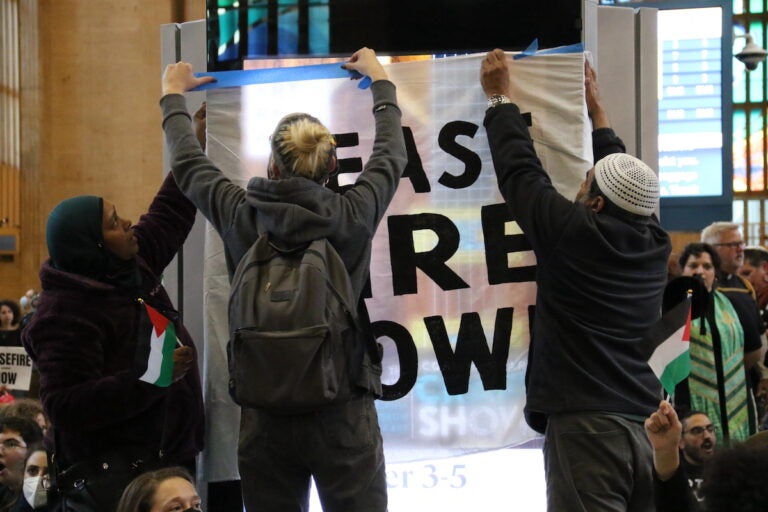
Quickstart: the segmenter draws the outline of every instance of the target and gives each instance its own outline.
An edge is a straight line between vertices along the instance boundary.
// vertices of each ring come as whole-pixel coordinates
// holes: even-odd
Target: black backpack
[[[366,344],[360,324],[349,274],[339,255],[325,238],[297,247],[282,247],[263,233],[240,260],[231,283],[229,306],[230,339],[228,349],[230,378],[229,391],[234,401],[241,406],[268,410],[280,413],[298,413],[326,408],[346,402],[353,395]]]

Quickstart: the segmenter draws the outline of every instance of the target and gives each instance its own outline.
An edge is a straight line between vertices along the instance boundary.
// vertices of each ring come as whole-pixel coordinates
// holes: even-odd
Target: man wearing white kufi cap
[[[651,168],[635,157],[622,153],[614,153],[606,156],[597,162],[594,171],[595,181],[603,195],[621,209],[640,216],[649,216],[653,214],[658,204],[659,196],[659,186],[657,177]]]
[[[509,71],[504,52],[494,49],[482,62],[481,83],[490,103],[484,121],[501,193],[537,256],[537,299],[526,381],[526,422],[545,437],[544,453],[549,511],[563,512],[644,511],[656,509],[653,500],[652,451],[642,421],[657,409],[661,396],[661,385],[647,364],[648,356],[641,348],[641,336],[659,319],[671,245],[669,238],[654,216],[659,200],[659,183],[652,169],[639,160],[624,153],[624,145],[614,133],[603,110],[591,68],[586,66],[586,102],[593,125],[593,148],[597,164],[588,173],[574,202],[556,191],[536,155],[528,130],[517,106],[509,98]]]

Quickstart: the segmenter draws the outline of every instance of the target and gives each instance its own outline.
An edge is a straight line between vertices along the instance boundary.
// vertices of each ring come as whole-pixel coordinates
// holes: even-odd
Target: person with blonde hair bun
[[[354,184],[339,193],[325,186],[338,170],[335,141],[330,131],[316,118],[306,113],[293,113],[281,118],[271,137],[271,154],[266,177],[253,177],[245,190],[227,178],[202,150],[192,133],[183,93],[211,81],[211,77],[195,77],[189,64],[183,62],[167,66],[162,82],[163,125],[170,154],[172,172],[184,192],[212,224],[223,239],[230,281],[244,256],[262,234],[269,234],[269,243],[291,248],[305,246],[313,241],[325,239],[339,255],[349,275],[353,297],[363,324],[368,323],[362,293],[369,276],[372,238],[394,194],[407,161],[407,157],[394,86],[372,49],[364,48],[354,53],[343,67],[370,78],[375,128],[373,151]],[[362,353],[345,390],[350,396],[333,407],[302,413],[280,414],[270,409],[242,407],[238,458],[245,509],[249,512],[262,511],[306,512],[310,487],[313,478],[325,512],[349,511],[384,512],[387,508],[387,489],[382,441],[374,399],[381,395],[380,354],[354,344]],[[355,340],[376,345],[369,330],[360,329],[369,336]]]
[[[273,151],[268,172],[272,178],[297,176],[306,178],[325,184],[336,167],[336,141],[328,130],[319,120],[308,114],[300,113],[294,113],[286,116],[279,122],[272,137],[272,143]]]

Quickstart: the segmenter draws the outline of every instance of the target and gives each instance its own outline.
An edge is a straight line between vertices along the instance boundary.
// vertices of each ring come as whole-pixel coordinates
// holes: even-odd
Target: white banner
[[[28,391],[30,387],[32,366],[32,361],[23,347],[12,347],[0,347],[0,384],[4,385],[10,390]]]
[[[386,69],[396,85],[410,161],[397,193],[374,238],[370,296],[367,301],[374,329],[385,349],[383,381],[386,395],[377,404],[388,463],[401,463],[428,460],[519,445],[537,436],[523,422],[524,378],[535,294],[535,257],[500,197],[483,126],[486,101],[479,83],[480,55],[390,64]],[[319,118],[337,138],[341,169],[340,184],[351,183],[371,152],[373,135],[371,91],[359,89],[347,79],[297,81],[208,91],[208,151],[211,158],[235,181],[244,185],[251,176],[266,175],[270,135],[279,119],[289,112],[305,111]],[[572,198],[592,163],[591,130],[584,100],[583,53],[537,55],[509,62],[513,99],[527,118],[538,155],[560,192]],[[209,226],[204,280],[206,305],[205,384],[208,413],[208,436],[203,479],[218,482],[237,478],[236,455],[239,411],[228,397],[226,367],[228,281],[220,238]],[[467,480],[463,472],[451,470],[444,477],[447,486]]]

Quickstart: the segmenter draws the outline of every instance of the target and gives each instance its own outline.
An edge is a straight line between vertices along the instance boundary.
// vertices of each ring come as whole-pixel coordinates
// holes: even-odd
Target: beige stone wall
[[[47,213],[61,200],[74,195],[89,194],[104,196],[116,204],[120,214],[134,220],[145,209],[161,181],[162,161],[162,137],[158,105],[161,71],[160,56],[160,26],[167,23],[202,19],[205,15],[205,0],[20,0],[20,31],[22,39],[22,205],[20,253],[10,262],[0,262],[0,298],[18,298],[28,288],[39,288],[38,268],[46,256],[44,230]]]

